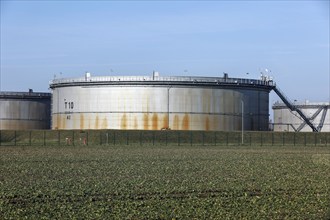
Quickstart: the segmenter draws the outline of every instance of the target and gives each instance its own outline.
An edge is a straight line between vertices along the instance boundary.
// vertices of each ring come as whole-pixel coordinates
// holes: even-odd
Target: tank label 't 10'
[[[65,109],[73,109],[74,107],[74,102],[69,102],[65,101],[64,103]]]

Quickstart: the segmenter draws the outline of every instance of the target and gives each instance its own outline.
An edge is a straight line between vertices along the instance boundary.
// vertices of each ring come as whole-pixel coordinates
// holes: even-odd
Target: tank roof
[[[315,108],[326,107],[327,105],[328,109],[330,107],[330,103],[328,102],[312,102],[306,101],[302,102],[296,101],[292,103],[297,107],[300,108]],[[281,109],[288,108],[285,104],[285,103],[277,101],[273,104],[272,109]]]
[[[38,99],[36,98],[44,99],[51,98],[51,93],[37,92],[31,92],[33,91],[27,92],[19,92],[5,91],[1,91],[0,94],[0,98],[11,98],[18,99],[31,98]]]
[[[149,76],[92,76],[86,74],[84,77],[70,78],[66,78],[54,79],[49,82],[51,88],[70,86],[97,85],[163,85],[179,85],[202,86],[231,86],[240,87],[238,86],[247,87],[260,87],[265,89],[270,90],[275,86],[275,83],[271,80],[245,79],[247,78],[229,78],[227,74],[223,77],[210,77],[188,76],[161,76],[157,75]]]

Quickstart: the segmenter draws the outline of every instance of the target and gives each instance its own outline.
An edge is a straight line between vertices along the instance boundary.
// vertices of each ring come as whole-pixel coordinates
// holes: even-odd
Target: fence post
[[[249,138],[250,146],[252,146],[252,133],[250,133]]]
[[[152,135],[153,147],[155,144],[155,131],[152,131]]]
[[[86,138],[86,144],[88,147],[89,141],[89,131],[87,131]]]
[[[47,145],[46,144],[46,130],[44,130],[43,133],[43,146]]]
[[[217,134],[215,130],[214,132],[214,146],[218,145],[217,144]]]
[[[114,129],[113,142],[115,146],[116,144],[116,133]]]
[[[166,143],[166,147],[168,143],[168,131],[165,131],[165,137],[166,141],[165,139]]]
[[[314,146],[316,146],[317,140],[316,132],[314,132]]]
[[[329,142],[328,141],[328,136],[330,135],[328,135],[324,137],[326,138],[325,140],[325,144],[327,147]]]
[[[205,137],[205,133],[206,132],[202,131],[202,143],[203,147],[204,145],[205,139],[204,141]]]
[[[190,144],[192,147],[192,131],[190,131]]]
[[[229,134],[230,133],[226,132],[226,143],[227,147],[229,143]]]
[[[260,135],[261,133],[260,138],[261,138],[260,141],[262,147],[263,145],[263,133],[261,131]]]
[[[16,146],[16,129],[14,132],[14,146]]]
[[[31,135],[32,131],[30,129],[29,134],[29,146],[31,146],[32,140],[31,142],[32,133]]]
[[[326,135],[325,138],[325,145],[328,146],[328,135]]]
[[[237,143],[238,147],[240,144],[242,147],[242,135],[238,133],[237,139]],[[243,140],[244,142],[244,137]]]
[[[58,130],[58,146],[60,146],[60,130]]]
[[[74,139],[74,129],[72,132],[72,145],[75,146]]]

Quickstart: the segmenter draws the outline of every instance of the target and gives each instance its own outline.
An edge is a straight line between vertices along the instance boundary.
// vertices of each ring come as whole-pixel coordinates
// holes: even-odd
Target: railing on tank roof
[[[31,97],[29,96],[34,97],[50,97],[51,95],[50,93],[42,92],[15,92],[5,91],[1,91],[0,93],[0,97]]]
[[[55,84],[77,83],[90,82],[121,82],[119,81],[128,82],[158,81],[161,82],[175,82],[210,83],[218,83],[239,84],[251,84],[260,85],[275,86],[274,82],[270,80],[266,81],[266,80],[251,79],[237,78],[210,77],[198,77],[193,76],[189,77],[185,76],[154,76],[156,77],[148,76],[95,76],[91,77],[67,78],[55,79],[50,81],[50,85]]]
[[[294,101],[293,104],[298,108],[311,108],[330,107],[330,103],[328,102],[312,102]],[[273,108],[287,108],[286,104],[282,102],[278,101],[277,100],[274,104],[273,102]]]

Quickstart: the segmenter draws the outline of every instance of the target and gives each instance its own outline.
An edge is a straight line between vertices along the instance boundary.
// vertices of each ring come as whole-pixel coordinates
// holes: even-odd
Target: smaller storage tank
[[[36,129],[50,129],[50,113],[51,93],[45,93],[33,92],[30,88],[29,92],[0,92],[0,130],[13,130]]]
[[[293,131],[311,132],[312,130],[304,121],[297,112],[290,110],[285,104],[280,102],[275,102],[272,108],[274,112],[274,131]],[[303,102],[294,102],[293,104],[298,108],[311,120],[312,124],[316,127],[318,131],[323,132],[330,132],[330,118],[329,103],[325,102],[312,103],[307,101]]]

